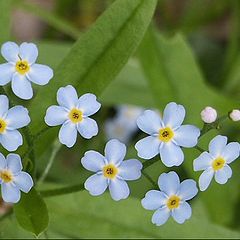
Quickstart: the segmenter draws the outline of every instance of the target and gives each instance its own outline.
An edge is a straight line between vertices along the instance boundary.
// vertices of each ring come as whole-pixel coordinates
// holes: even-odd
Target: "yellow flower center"
[[[6,122],[2,119],[0,119],[0,134],[4,132],[7,126]]]
[[[221,157],[219,157],[215,159],[212,163],[212,168],[215,170],[213,171],[217,171],[223,168],[225,164],[226,161]]]
[[[81,122],[83,119],[83,115],[82,111],[76,108],[74,108],[70,111],[69,116],[69,118],[72,122],[76,124],[77,123]]]
[[[167,207],[171,210],[175,208],[178,208],[180,203],[180,198],[178,196],[174,195],[170,197],[167,202]]]
[[[8,183],[12,181],[13,180],[13,176],[11,172],[7,170],[4,170],[0,172],[0,178],[6,183]]]
[[[29,71],[30,67],[27,61],[21,60],[19,60],[16,64],[16,66],[15,67],[17,72],[23,75],[27,72]]]
[[[171,128],[167,127],[165,128],[163,128],[159,130],[159,139],[164,142],[168,142],[169,141],[173,138],[174,134],[174,133]]]
[[[103,173],[104,177],[112,179],[115,178],[118,172],[118,170],[113,164],[109,164],[103,167]]]

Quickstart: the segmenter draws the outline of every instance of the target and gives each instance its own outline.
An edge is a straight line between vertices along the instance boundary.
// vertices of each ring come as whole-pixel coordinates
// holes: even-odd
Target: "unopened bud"
[[[234,121],[240,121],[240,110],[235,109],[231,111],[229,115],[230,119]]]
[[[210,107],[208,107],[204,108],[201,112],[201,117],[203,121],[203,122],[208,123],[212,123],[216,121],[217,117],[217,112],[214,108]]]

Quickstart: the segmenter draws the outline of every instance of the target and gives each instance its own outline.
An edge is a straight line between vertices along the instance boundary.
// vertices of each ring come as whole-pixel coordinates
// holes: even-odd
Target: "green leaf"
[[[74,45],[67,56],[63,60],[55,71],[55,76],[48,85],[40,89],[37,94],[31,105],[30,110],[32,122],[31,127],[34,133],[45,126],[44,117],[47,107],[56,103],[56,93],[59,88],[71,84],[77,88],[79,94],[90,92],[100,95],[106,87],[116,76],[127,62],[129,58],[136,48],[141,40],[151,20],[157,1],[153,0],[146,1],[140,0],[119,0],[114,2],[110,8],[104,13],[90,29],[87,33],[83,34],[79,40]],[[53,140],[54,133],[46,144],[48,145],[49,141]]]
[[[9,40],[10,38],[10,26],[11,8],[11,0],[0,0],[0,26],[1,24],[0,31],[0,44],[2,44],[4,42]]]
[[[187,111],[191,113],[186,115],[188,121],[197,124],[201,123],[201,119],[199,116],[200,111],[206,106],[209,105],[216,108],[220,114],[225,114],[233,108],[238,106],[238,103],[222,94],[205,83],[199,68],[190,49],[183,36],[179,34],[169,39],[159,35],[152,28],[147,33],[140,48],[140,58],[143,68],[156,102],[161,110],[170,101],[175,101],[181,103],[186,107]]]
[[[31,232],[37,236],[47,228],[49,220],[48,213],[48,211],[45,203],[42,198],[37,191],[33,188],[30,192],[26,194],[22,194],[20,202],[14,205],[14,212],[16,216],[18,222],[21,227],[30,232]]]
[[[206,216],[205,208],[198,202],[193,202],[193,214],[190,220],[183,224],[178,224],[171,219],[164,225],[159,228],[151,223],[151,217],[154,211],[146,211],[141,205],[140,200],[132,198],[117,202],[113,201],[108,194],[97,197],[93,197],[87,192],[82,192],[65,196],[55,197],[47,199],[47,204],[50,211],[51,220],[49,226],[49,231],[53,231],[72,238],[95,238],[96,236],[100,238],[197,238],[216,238],[221,237],[236,238],[240,237],[240,233],[235,232],[223,227],[221,227],[211,223]]]

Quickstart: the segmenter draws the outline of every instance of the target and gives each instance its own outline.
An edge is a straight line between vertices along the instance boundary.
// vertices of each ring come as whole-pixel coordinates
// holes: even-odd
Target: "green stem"
[[[59,188],[48,190],[46,190],[40,191],[40,193],[44,198],[57,196],[61,195],[70,194],[76,192],[78,192],[84,190],[84,184],[78,184],[74,185],[68,186],[60,188]]]
[[[143,177],[144,175],[146,179],[151,183],[153,187],[158,189],[159,187],[158,186],[150,176],[143,170],[142,173]]]
[[[202,153],[203,152],[205,152],[205,150],[200,147],[196,145],[194,148],[198,150]]]
[[[45,179],[47,177],[48,173],[51,168],[55,158],[62,145],[60,144],[58,140],[54,142],[52,152],[47,165],[44,171],[38,181],[38,183],[42,183]]]

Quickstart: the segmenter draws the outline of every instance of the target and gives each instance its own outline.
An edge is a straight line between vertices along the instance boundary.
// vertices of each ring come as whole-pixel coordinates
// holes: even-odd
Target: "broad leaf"
[[[49,220],[48,213],[48,211],[45,203],[42,198],[37,192],[34,188],[27,194],[22,194],[20,202],[14,205],[14,212],[16,216],[18,222],[21,227],[26,230],[30,232],[31,232],[37,236],[47,228]]]

